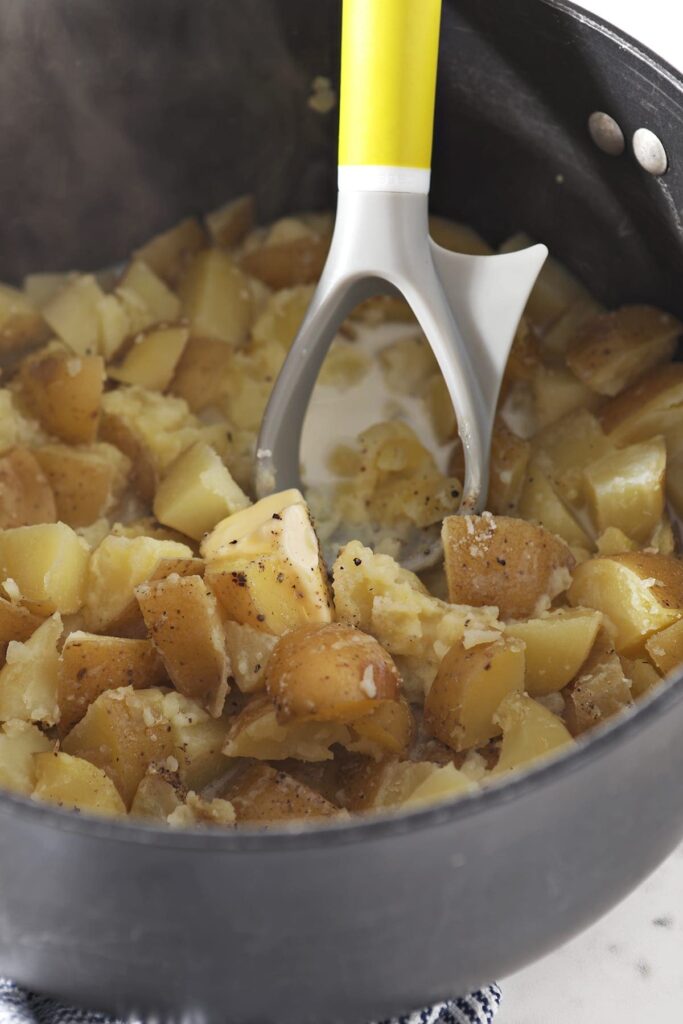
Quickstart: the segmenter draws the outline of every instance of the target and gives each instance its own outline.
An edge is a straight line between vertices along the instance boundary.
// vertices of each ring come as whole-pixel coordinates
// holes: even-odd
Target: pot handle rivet
[[[653,175],[660,176],[664,174],[668,167],[668,157],[663,144],[657,135],[647,128],[640,128],[635,131],[632,141],[633,153],[638,163],[644,170]]]
[[[625,138],[621,128],[615,119],[605,112],[595,111],[588,117],[588,130],[596,146],[603,152],[612,156],[619,156],[625,151]]]

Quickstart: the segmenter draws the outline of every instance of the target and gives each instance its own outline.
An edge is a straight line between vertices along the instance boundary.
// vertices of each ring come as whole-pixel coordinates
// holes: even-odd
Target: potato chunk
[[[195,218],[186,218],[170,229],[155,236],[133,254],[136,259],[145,263],[172,287],[178,283],[191,259],[206,246],[208,241],[205,231]]]
[[[248,506],[251,502],[233,479],[228,469],[213,448],[203,442],[198,442],[179,456],[169,468],[157,489],[154,502],[154,512],[158,520],[197,540],[215,527],[218,522]]]
[[[189,338],[190,333],[188,328],[183,326],[156,326],[137,335],[119,366],[109,366],[108,376],[114,380],[155,390],[164,391],[171,383],[176,367]]]
[[[218,338],[233,346],[239,345],[246,339],[252,320],[251,292],[244,274],[228,255],[220,249],[210,249],[196,255],[181,283],[179,290],[184,315],[188,317],[193,329],[197,334]]]
[[[594,648],[579,674],[567,691],[565,716],[568,728],[575,736],[616,714],[632,703],[631,685],[626,676],[620,659],[617,655],[608,634],[604,632],[599,635]]]
[[[338,623],[299,627],[289,632],[280,639],[269,659],[265,672],[266,689],[278,712],[279,721],[286,721],[291,718],[351,722],[372,710],[375,701],[397,700],[400,694],[400,678],[392,659],[374,638],[353,627]]]
[[[66,282],[64,287],[55,292],[42,307],[43,317],[61,340],[65,342],[74,353],[83,357],[94,355],[99,352],[100,322],[99,311],[100,303],[106,297],[93,275],[78,275]]]
[[[240,243],[253,225],[255,209],[255,203],[253,195],[247,194],[231,200],[205,215],[204,219],[206,226],[214,244],[219,246],[232,247]]]
[[[629,656],[637,656],[643,652],[645,641],[653,634],[671,625],[683,616],[683,563],[674,557],[644,552],[631,552],[608,557],[600,556],[584,562],[575,568],[573,581],[568,593],[571,605],[590,607],[602,611],[614,632],[614,642],[617,652]]]
[[[401,761],[390,759],[378,763],[364,761],[354,765],[350,771],[344,771],[340,794],[345,807],[353,811],[361,811],[421,807],[444,801],[476,790],[475,784],[451,763],[440,765],[424,761]]]
[[[330,238],[328,234],[319,234],[313,230],[308,230],[302,225],[300,230],[293,230],[290,237],[285,237],[285,230],[277,231],[279,225],[275,224],[266,240],[266,243],[244,252],[240,265],[244,271],[262,281],[270,287],[277,290],[294,286],[307,284],[317,281],[322,271],[329,247]]]
[[[300,286],[276,291],[268,299],[263,309],[253,325],[252,334],[253,340],[261,351],[267,346],[273,344],[285,350],[289,349],[296,336],[304,318],[313,295],[313,288],[309,286]]]
[[[666,466],[666,446],[663,437],[624,448],[602,457],[584,470],[584,488],[591,514],[597,529],[603,531],[610,527],[621,529],[628,536],[639,542],[646,542],[661,519],[664,509],[664,482]]]
[[[317,539],[307,506],[299,492],[292,490],[270,496],[220,522],[201,544],[201,552],[207,563],[206,581],[216,595],[228,618],[276,634],[310,622],[329,622],[332,616],[329,589]]]
[[[683,662],[683,618],[651,636],[646,642],[645,647],[647,652],[660,674],[666,675],[678,668]]]
[[[108,513],[118,500],[126,486],[131,465],[130,460],[118,448],[103,442],[85,446],[74,447],[60,444],[45,445],[34,451],[35,458],[46,476],[54,496],[57,515],[61,521],[74,528],[87,526]]]
[[[547,609],[553,600],[568,587],[571,581],[570,571],[574,564],[573,556],[564,542],[540,526],[507,517],[495,517],[486,513],[482,516],[451,516],[444,520],[442,534],[450,599],[454,603],[476,605],[497,605],[502,619],[523,618]]]
[[[63,807],[112,817],[125,815],[126,809],[116,787],[104,772],[86,760],[59,751],[35,754],[36,783],[33,792],[33,797]]]
[[[213,716],[218,717],[222,711],[228,689],[229,660],[226,651],[221,621],[215,598],[200,576],[182,577],[173,573],[162,580],[144,583],[136,587],[135,592],[148,631],[165,664],[169,677],[180,692],[195,700]]]
[[[58,677],[59,731],[64,736],[84,716],[88,708],[100,694],[108,690],[128,686],[138,689],[155,686],[166,681],[166,671],[159,655],[151,642],[146,639],[129,639],[91,634],[79,630],[71,632],[67,637],[62,648]]]
[[[585,467],[613,451],[614,447],[603,432],[599,420],[588,409],[580,409],[563,418],[534,437],[532,444],[534,466],[542,470],[559,496],[571,505],[583,502],[583,471]]]
[[[0,726],[0,787],[25,795],[31,795],[35,784],[35,767],[34,754],[51,751],[54,745],[36,726],[21,720],[10,720]]]
[[[44,618],[33,614],[21,605],[4,597],[0,597],[0,662],[4,662],[5,654],[8,644],[12,641],[26,641],[41,624]]]
[[[490,468],[488,506],[495,515],[503,515],[515,513],[526,475],[526,471],[530,455],[530,446],[528,442],[517,437],[501,422],[497,422],[494,426],[491,448],[491,463]]]
[[[615,445],[622,446],[648,440],[658,435],[667,436],[680,430],[683,423],[683,363],[671,363],[654,369],[604,406],[600,412],[600,421],[605,432]]]
[[[542,331],[547,329],[558,320],[560,316],[576,303],[583,300],[590,300],[590,296],[584,285],[558,260],[551,256],[546,260],[533,288],[526,308],[525,313],[534,326]],[[518,233],[509,238],[500,248],[500,252],[511,252],[526,248],[533,244],[531,239],[523,233]]]
[[[46,340],[49,331],[44,319],[29,295],[2,283],[0,287],[0,353],[10,353],[18,349]]]
[[[643,659],[629,659],[622,657],[620,659],[625,676],[630,685],[631,695],[634,700],[638,700],[661,682],[662,678],[650,662]]]
[[[234,360],[231,349],[221,339],[198,337],[189,338],[177,364],[169,388],[172,393],[185,400],[193,412],[198,412],[210,406],[220,406],[222,401],[231,390],[231,379]]]
[[[167,823],[169,817],[177,808],[182,806],[186,793],[176,773],[171,772],[167,769],[152,766],[148,772],[141,780],[137,788],[131,805],[130,812],[131,817],[142,818],[159,822]]]
[[[595,392],[612,397],[618,394],[653,367],[670,359],[675,351],[678,337],[683,333],[683,325],[675,318],[651,306],[624,306],[617,310],[597,316],[586,323],[578,330],[567,352],[567,364],[576,375]]]
[[[225,644],[230,663],[230,672],[240,690],[244,693],[251,693],[265,689],[265,670],[269,657],[278,641],[279,637],[227,619],[223,624]]]
[[[87,628],[95,632],[125,628],[131,620],[137,620],[137,604],[135,598],[135,588],[152,577],[162,560],[192,558],[192,550],[184,544],[145,537],[130,538],[110,535],[94,551],[89,565],[85,589],[84,614]]]
[[[179,317],[181,304],[178,298],[148,264],[142,260],[134,259],[128,266],[121,279],[117,288],[117,293],[126,297],[130,295],[144,306],[152,320],[157,322],[172,321]]]
[[[276,770],[265,764],[250,765],[227,789],[226,794],[235,810],[238,825],[251,825],[266,829],[269,823],[335,818],[344,816],[344,812],[324,798],[321,794],[284,772]]]
[[[531,696],[542,696],[560,691],[575,676],[590,653],[602,621],[602,613],[589,609],[578,608],[574,609],[562,609],[525,622],[510,623],[506,628],[506,634],[524,642],[526,663],[525,678],[525,688]]]
[[[25,605],[36,614],[48,615],[56,611],[66,614],[77,612],[83,603],[87,570],[90,554],[88,546],[66,523],[58,523],[20,527],[0,532],[0,569],[3,579],[11,578],[16,584]]]
[[[56,521],[57,515],[55,496],[49,481],[35,457],[27,448],[18,447],[12,449],[0,458],[0,528],[4,529],[41,523],[51,523]]]
[[[531,762],[544,758],[559,751],[573,742],[571,735],[560,719],[546,708],[525,693],[511,693],[502,702],[495,715],[496,721],[503,733],[500,755],[492,774],[498,775],[525,767]]]
[[[8,645],[5,664],[0,671],[0,721],[19,720],[54,725],[59,719],[59,708],[57,696],[59,660],[57,645],[62,633],[62,622],[58,613],[44,622],[25,642],[11,641]]]
[[[71,444],[88,443],[94,440],[97,434],[104,377],[104,361],[97,355],[75,356],[56,346],[47,348],[24,360],[20,372],[20,379],[24,395],[46,431]]]
[[[525,666],[524,643],[514,638],[502,639],[467,650],[460,645],[454,646],[445,656],[425,700],[424,715],[425,726],[432,735],[455,750],[460,751],[483,745],[500,733],[500,728],[493,718],[503,698],[512,691],[523,691]]]
[[[518,514],[527,519],[537,522],[549,532],[564,540],[569,545],[588,549],[592,549],[592,541],[575,516],[557,494],[549,478],[533,459],[528,468],[527,476],[518,505]]]
[[[330,749],[336,743],[347,744],[351,741],[350,729],[341,722],[322,722],[307,720],[291,719],[285,722],[278,721],[277,710],[268,698],[257,694],[231,722],[224,751],[228,757],[247,757],[262,760],[284,760],[290,758],[313,762],[331,760],[333,755]]]

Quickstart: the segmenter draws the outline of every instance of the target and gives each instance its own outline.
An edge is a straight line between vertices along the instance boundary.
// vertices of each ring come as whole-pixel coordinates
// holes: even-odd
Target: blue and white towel
[[[8,981],[0,979],[0,1024],[116,1024],[114,1019],[102,1014],[67,1007],[49,998],[32,994]],[[498,986],[492,985],[468,996],[440,1003],[430,1008],[388,1021],[382,1024],[491,1024],[499,1007],[501,996]]]

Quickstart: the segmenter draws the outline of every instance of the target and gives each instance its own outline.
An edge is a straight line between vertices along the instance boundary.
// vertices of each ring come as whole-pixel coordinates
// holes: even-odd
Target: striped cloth
[[[0,1024],[116,1024],[114,1019],[102,1014],[64,1006],[49,998],[32,994],[8,981],[0,979]],[[441,1003],[430,1008],[384,1022],[381,1024],[491,1024],[497,1012],[501,997],[500,989],[495,984],[467,996]]]

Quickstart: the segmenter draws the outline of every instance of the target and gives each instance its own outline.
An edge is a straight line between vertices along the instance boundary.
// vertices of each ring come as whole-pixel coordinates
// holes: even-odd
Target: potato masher
[[[486,503],[490,444],[499,390],[513,337],[529,294],[548,251],[542,244],[504,255],[474,256],[450,252],[433,243],[428,234],[428,203],[441,5],[441,0],[343,0],[337,214],[329,255],[305,318],[275,384],[261,426],[256,455],[255,485],[258,496],[300,485],[299,451],[306,410],[322,363],[341,322],[361,301],[378,294],[400,294],[408,302],[436,357],[452,402],[465,455],[465,477],[460,512],[480,512]],[[437,541],[405,555],[401,561],[414,569],[434,562],[440,554]]]

